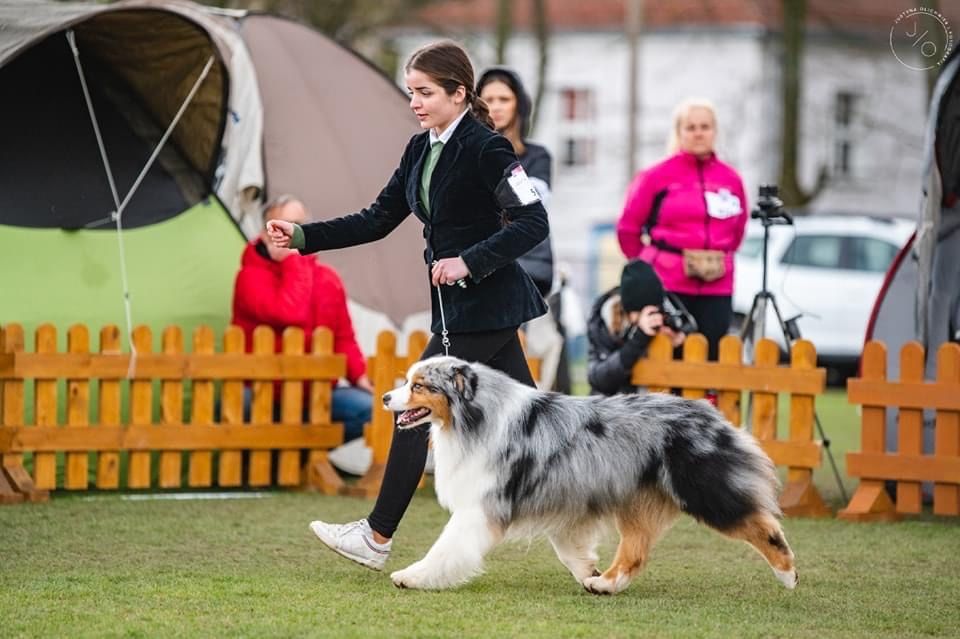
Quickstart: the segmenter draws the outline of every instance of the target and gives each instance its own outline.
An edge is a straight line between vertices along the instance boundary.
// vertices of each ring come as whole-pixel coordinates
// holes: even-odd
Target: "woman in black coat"
[[[449,336],[449,354],[470,361],[481,361],[533,387],[533,382],[516,332],[521,324],[545,313],[547,307],[533,282],[515,260],[548,237],[547,216],[509,141],[493,131],[486,106],[474,91],[473,68],[465,51],[449,40],[425,46],[412,55],[404,70],[413,110],[425,131],[411,138],[391,179],[370,207],[349,216],[300,226],[272,219],[267,227],[274,244],[298,248],[304,253],[352,246],[384,238],[411,213],[424,223],[425,255],[432,291],[432,337],[421,358],[445,353],[444,334]],[[393,535],[411,499],[424,468],[427,452],[428,428],[420,427],[395,431],[380,493],[369,518],[343,525],[315,521],[309,526],[324,543],[345,557],[379,571],[389,555]]]

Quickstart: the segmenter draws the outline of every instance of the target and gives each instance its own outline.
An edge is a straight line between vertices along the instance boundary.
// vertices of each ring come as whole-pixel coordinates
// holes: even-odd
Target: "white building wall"
[[[617,31],[553,33],[550,44],[547,86],[532,139],[547,146],[554,155],[553,196],[549,213],[556,260],[565,267],[584,302],[613,281],[623,260],[610,237],[600,246],[592,231],[598,224],[616,224],[629,180],[627,155],[628,51],[625,35]],[[927,94],[922,74],[903,67],[882,45],[860,46],[807,39],[801,105],[800,184],[811,189],[820,166],[832,164],[835,96],[839,90],[857,93],[857,134],[854,151],[854,177],[832,183],[810,206],[811,211],[913,215],[919,196],[921,146]],[[716,104],[719,122],[718,155],[741,172],[751,207],[759,184],[777,182],[780,156],[780,42],[755,26],[722,30],[680,29],[646,33],[641,41],[638,169],[663,159],[674,105],[688,96],[706,97]],[[536,93],[537,44],[529,33],[512,37],[507,52],[508,64],[519,72],[532,96]],[[590,89],[595,97],[595,119],[585,127],[564,122],[560,94],[564,88]],[[596,139],[593,165],[569,168],[560,162],[564,139],[570,131],[587,128]],[[475,34],[464,40],[479,72],[494,61],[493,37]],[[407,34],[396,40],[402,58],[436,35]]]

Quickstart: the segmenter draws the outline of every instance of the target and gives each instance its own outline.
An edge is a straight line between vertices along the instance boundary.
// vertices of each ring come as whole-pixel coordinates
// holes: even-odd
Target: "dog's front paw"
[[[413,564],[405,569],[393,572],[390,576],[393,583],[397,588],[423,589],[426,588],[426,581],[424,572],[418,568],[417,564]]]
[[[599,575],[596,575],[583,580],[582,585],[589,593],[600,595],[608,595],[615,594],[617,591],[615,583]]]

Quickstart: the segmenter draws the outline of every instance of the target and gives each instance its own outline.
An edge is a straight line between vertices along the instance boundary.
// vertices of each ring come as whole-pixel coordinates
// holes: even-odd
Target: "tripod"
[[[761,290],[756,293],[749,312],[745,319],[740,332],[746,358],[750,361],[754,361],[756,344],[765,337],[766,322],[768,313],[768,306],[773,309],[788,355],[791,355],[793,342],[801,338],[801,334],[798,323],[799,315],[785,321],[773,293],[768,288],[768,256],[769,228],[774,225],[793,225],[793,219],[783,208],[783,203],[777,196],[777,187],[773,185],[761,185],[758,201],[758,208],[751,212],[751,217],[760,220],[764,230],[762,245],[762,277]],[[830,440],[824,432],[818,413],[814,410],[815,423],[844,502],[848,502],[848,497],[830,447]],[[747,406],[747,423],[749,423],[752,411],[752,394]]]

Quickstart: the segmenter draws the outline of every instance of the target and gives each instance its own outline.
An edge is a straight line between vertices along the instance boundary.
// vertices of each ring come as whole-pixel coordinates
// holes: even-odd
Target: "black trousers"
[[[733,318],[732,303],[732,296],[694,295],[675,293],[697,321],[699,330],[708,340],[709,350],[708,359],[716,362],[718,355],[718,344],[720,340],[729,330]]]
[[[412,498],[424,470],[428,447],[429,426],[422,426],[407,430],[395,429],[385,471],[383,482],[375,505],[368,517],[368,522],[373,530],[387,537],[392,537]],[[450,343],[449,354],[471,362],[480,362],[502,371],[518,381],[531,386],[535,385],[521,347],[516,328],[491,331],[449,335]],[[420,360],[444,353],[441,336],[434,334],[422,354]]]

